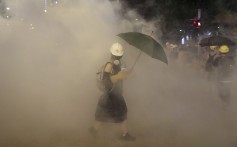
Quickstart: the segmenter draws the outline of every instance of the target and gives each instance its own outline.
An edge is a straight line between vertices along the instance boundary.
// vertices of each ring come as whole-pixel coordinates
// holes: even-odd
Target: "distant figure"
[[[223,45],[219,47],[219,54],[216,54],[216,55],[213,59],[212,65],[216,68],[216,79],[218,92],[219,96],[224,104],[227,105],[230,103],[231,91],[232,78],[234,70],[235,60],[233,55],[229,54],[230,50],[228,46],[224,45]]]
[[[217,46],[210,46],[210,49],[208,54],[208,58],[205,65],[205,70],[208,74],[208,80],[214,80],[215,78],[215,74],[214,67],[213,63],[215,58],[216,58],[219,51],[219,47]]]
[[[96,123],[90,129],[89,127],[89,131],[95,138],[98,134],[98,130],[102,122],[119,123],[121,126],[122,131],[122,135],[120,137],[121,140],[126,141],[134,141],[136,138],[130,135],[128,131],[127,120],[127,107],[126,103],[122,94],[122,80],[126,77],[128,73],[124,71],[121,70],[121,63],[120,59],[121,59],[124,53],[124,51],[122,45],[118,43],[114,43],[111,48],[110,50],[111,54],[111,60],[105,64],[103,78],[104,83],[105,87],[105,90],[103,94],[100,98],[98,102],[96,111],[95,116]]]
[[[179,47],[178,45],[167,42],[166,42],[165,46],[166,44],[166,49],[169,59],[170,57],[171,62],[175,62],[176,61],[178,57]]]
[[[195,58],[194,54],[190,51],[183,47],[183,48],[180,49],[178,53],[178,57],[176,61],[177,62],[177,66],[181,69],[189,69],[193,68],[193,63],[194,65]]]

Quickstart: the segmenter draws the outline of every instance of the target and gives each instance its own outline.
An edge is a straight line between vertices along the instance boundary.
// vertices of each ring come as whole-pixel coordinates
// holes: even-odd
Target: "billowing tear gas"
[[[140,51],[115,36],[120,32],[133,31],[140,28],[143,33],[149,34],[154,31],[153,37],[159,41],[160,34],[158,26],[155,27],[154,22],[146,22],[132,10],[125,14],[127,19],[123,18],[124,14],[118,13],[121,8],[119,1],[94,0],[62,1],[57,5],[52,6],[48,5],[46,14],[44,10],[45,6],[44,2],[25,0],[16,5],[15,1],[8,1],[9,6],[14,6],[18,9],[12,11],[13,18],[8,20],[1,18],[1,47],[0,51],[1,81],[0,105],[1,123],[1,137],[5,139],[0,143],[8,147],[12,144],[35,146],[47,145],[54,146],[64,145],[65,146],[87,144],[91,145],[91,140],[87,130],[93,123],[97,100],[101,93],[96,87],[95,74],[102,64],[110,59],[109,48],[113,42],[121,42],[125,48],[125,54],[123,58],[127,68],[131,67]],[[177,66],[171,63],[167,65],[143,53],[130,76],[124,82],[124,94],[129,110],[128,119],[131,132],[139,139],[134,145],[167,146],[227,146],[231,144],[236,136],[236,120],[233,115],[236,111],[236,100],[233,100],[229,110],[223,112],[221,102],[216,92],[215,85],[211,82],[207,81],[199,70],[193,70],[193,66]],[[233,91],[233,99],[237,92]],[[119,144],[110,143],[115,146]]]

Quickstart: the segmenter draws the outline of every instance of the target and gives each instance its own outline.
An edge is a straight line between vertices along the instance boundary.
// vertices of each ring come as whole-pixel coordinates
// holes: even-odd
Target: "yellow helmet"
[[[226,45],[222,45],[219,49],[220,52],[223,53],[228,53],[229,51],[229,47]]]
[[[217,49],[218,46],[213,46],[215,45],[211,46],[210,45],[210,49],[214,50]]]

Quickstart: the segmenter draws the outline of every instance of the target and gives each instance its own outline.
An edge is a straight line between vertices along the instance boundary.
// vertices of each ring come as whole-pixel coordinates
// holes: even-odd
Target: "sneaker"
[[[132,136],[128,133],[124,134],[126,135],[121,135],[120,138],[120,140],[125,141],[135,141],[136,139],[137,138]]]
[[[95,138],[99,137],[98,136],[98,131],[93,128],[95,127],[90,127],[88,130],[91,135]]]

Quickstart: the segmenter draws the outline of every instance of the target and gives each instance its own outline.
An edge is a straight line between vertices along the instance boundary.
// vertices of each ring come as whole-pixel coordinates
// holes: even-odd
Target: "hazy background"
[[[89,136],[87,130],[94,122],[94,115],[98,99],[101,93],[96,87],[95,74],[102,64],[110,58],[109,49],[112,43],[119,41],[124,44],[125,50],[124,60],[128,68],[134,63],[138,50],[130,46],[115,36],[119,33],[133,30],[137,24],[133,24],[129,19],[123,19],[119,13],[120,7],[119,1],[110,2],[106,0],[65,0],[54,6],[47,6],[47,13],[44,13],[45,6],[43,1],[22,0],[17,5],[15,0],[10,0],[6,3],[17,8],[12,12],[14,17],[10,20],[0,19],[1,34],[0,39],[1,46],[0,51],[0,65],[1,69],[0,80],[0,145],[6,147],[33,147],[37,146],[62,147],[76,147],[114,146],[155,147],[161,146],[170,147],[208,147],[212,146],[219,147],[227,147],[236,146],[237,128],[235,91],[233,91],[233,99],[229,108],[223,109],[221,102],[216,93],[215,85],[211,82],[206,80],[203,72],[196,72],[191,68],[180,67],[175,64],[167,65],[144,54],[139,59],[132,74],[125,82],[125,91],[124,95],[128,106],[128,121],[131,133],[137,137],[137,142],[128,144],[118,142],[116,137],[120,134],[118,126],[114,125],[103,126],[104,132],[101,139],[95,140]],[[154,38],[159,38],[159,28],[153,28],[154,21],[148,22],[139,21],[144,24],[143,33],[149,34],[155,30]],[[136,19],[141,19],[135,12],[130,11],[127,18]]]

